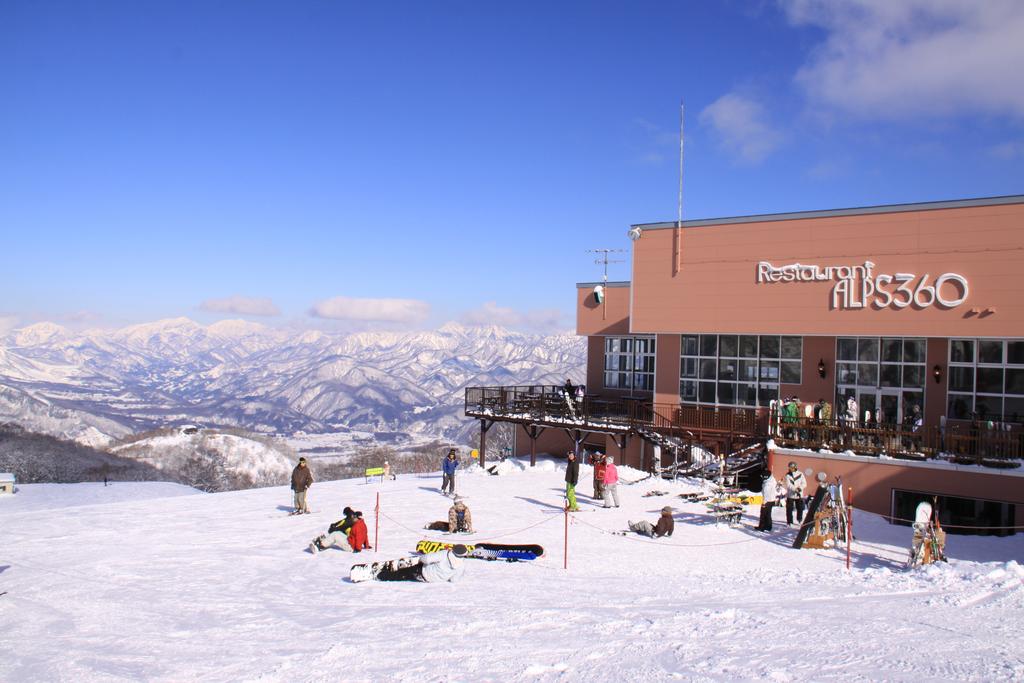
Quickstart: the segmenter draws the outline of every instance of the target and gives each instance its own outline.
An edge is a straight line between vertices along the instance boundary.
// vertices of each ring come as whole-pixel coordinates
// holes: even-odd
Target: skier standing
[[[442,464],[442,493],[454,495],[455,491],[455,473],[459,463],[457,456],[457,450],[452,447]]]
[[[765,471],[761,492],[763,500],[760,512],[759,524],[754,530],[768,532],[772,531],[773,526],[772,521],[772,513],[777,501],[779,485],[773,476],[770,470]]]
[[[460,496],[455,496],[453,506],[450,508],[448,516],[448,529],[449,533],[474,533],[471,512]]]
[[[795,507],[797,522],[801,522],[803,517],[805,506],[804,493],[807,483],[804,474],[798,470],[797,462],[790,462],[788,466],[788,472],[785,477],[786,497],[786,509],[787,525],[792,525],[793,519],[793,512]]]
[[[570,512],[579,510],[575,494],[575,488],[578,482],[579,474],[579,464],[576,460],[574,451],[567,451],[567,462],[565,475],[567,508]]]
[[[300,457],[296,466],[292,471],[291,480],[291,488],[294,493],[294,511],[290,514],[310,514],[305,494],[314,481],[312,474],[307,465],[305,457]]]
[[[603,499],[603,483],[605,474],[606,466],[605,456],[600,452],[594,452],[591,457],[591,461],[593,468],[594,494],[593,499]]]
[[[657,538],[665,536],[671,536],[674,531],[674,520],[672,514],[672,507],[666,506],[661,509],[661,515],[654,525],[645,520],[634,522],[628,522],[629,529],[638,534],[650,537]]]
[[[617,492],[617,487],[618,477],[617,470],[612,456],[607,456],[606,461],[604,479],[602,488],[603,492],[604,507],[607,508],[613,507],[612,503],[614,499],[614,507],[619,507],[619,500]]]

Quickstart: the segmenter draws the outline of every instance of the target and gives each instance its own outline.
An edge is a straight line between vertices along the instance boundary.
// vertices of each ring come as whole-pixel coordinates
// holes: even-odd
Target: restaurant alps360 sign
[[[796,263],[777,267],[768,262],[762,261],[757,263],[757,283],[835,282],[831,294],[831,309],[864,309],[869,305],[879,309],[890,308],[901,309],[911,306],[918,308],[937,306],[941,308],[953,308],[965,302],[969,293],[968,281],[964,276],[954,273],[945,273],[932,280],[928,273],[920,277],[911,273],[873,274],[874,263],[866,260],[863,265],[849,266],[821,266]]]

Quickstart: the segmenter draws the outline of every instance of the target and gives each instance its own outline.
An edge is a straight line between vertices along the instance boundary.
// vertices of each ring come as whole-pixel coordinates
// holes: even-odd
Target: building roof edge
[[[939,201],[819,210],[702,219],[684,220],[681,227],[688,228],[733,224],[861,215],[947,209],[1016,204],[1024,204],[1024,195],[1008,195],[1004,196]],[[633,224],[630,226],[646,230],[659,229],[668,229],[678,227],[675,221]]]

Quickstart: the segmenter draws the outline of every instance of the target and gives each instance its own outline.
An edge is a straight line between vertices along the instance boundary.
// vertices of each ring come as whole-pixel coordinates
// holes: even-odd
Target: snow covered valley
[[[949,536],[950,563],[909,572],[902,567],[911,532],[867,513],[855,512],[852,571],[839,550],[793,550],[782,510],[776,510],[774,534],[755,533],[757,508],[748,507],[742,527],[715,526],[703,504],[683,502],[676,494],[697,489],[698,483],[644,481],[620,487],[621,509],[600,510],[584,495],[568,529],[568,570],[563,569],[562,469],[548,460],[531,471],[506,463],[503,476],[460,472],[457,486],[471,508],[478,533],[465,540],[543,544],[548,554],[535,562],[510,563],[469,560],[460,584],[348,582],[351,563],[408,555],[420,538],[447,538],[421,529],[426,522],[445,518],[450,501],[439,494],[440,475],[404,475],[382,484],[355,480],[315,483],[310,492],[312,515],[289,517],[290,493],[285,486],[205,495],[169,484],[28,485],[0,500],[0,681],[229,681],[451,681],[1024,680],[1024,589],[1024,535],[1004,538]],[[305,547],[349,506],[365,512],[373,542],[375,499],[381,493],[380,550],[355,556],[334,549],[312,556]],[[656,540],[610,534],[631,519],[655,520],[666,503],[675,509],[675,536]],[[580,490],[589,492],[590,469],[582,466]],[[624,482],[642,474],[620,467]],[[667,496],[642,497],[652,489],[669,491]]]

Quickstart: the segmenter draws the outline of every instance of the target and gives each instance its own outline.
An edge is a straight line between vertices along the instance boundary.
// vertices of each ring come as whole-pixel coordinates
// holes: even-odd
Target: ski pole
[[[374,550],[376,553],[379,549],[379,524],[380,502],[380,492],[378,491],[376,495],[375,518],[375,537]]]
[[[849,572],[850,566],[850,561],[852,538],[852,527],[853,489],[852,486],[849,490],[849,501],[846,512],[847,514],[847,527],[846,531],[847,539],[847,548],[846,567]]]

